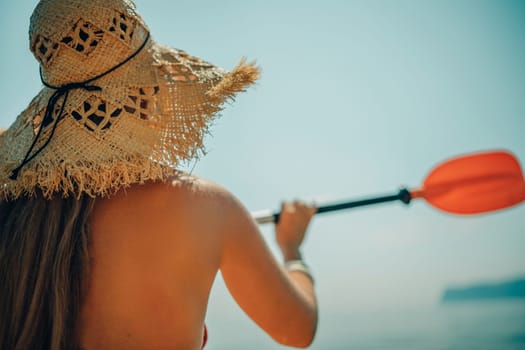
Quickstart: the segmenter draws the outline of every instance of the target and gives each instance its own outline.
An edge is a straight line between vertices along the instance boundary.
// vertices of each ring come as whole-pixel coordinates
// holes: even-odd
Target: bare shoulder
[[[179,174],[166,181],[165,183],[159,184],[168,196],[172,196],[172,198],[182,198],[188,202],[201,206],[217,206],[221,207],[223,211],[229,208],[234,207],[237,201],[233,194],[224,187],[212,181],[195,175],[183,174]]]
[[[132,203],[136,206],[160,209],[163,208],[170,210],[174,207],[184,208],[189,211],[197,211],[201,213],[208,211],[216,212],[219,208],[223,215],[225,211],[232,210],[239,204],[235,197],[224,187],[212,181],[193,175],[180,172],[165,181],[147,182],[143,184],[132,185],[128,188],[121,190],[107,201],[115,205],[127,203]]]
[[[108,199],[113,201],[127,199],[159,200],[163,199],[167,200],[182,197],[186,200],[193,198],[198,199],[229,200],[231,194],[223,187],[213,182],[194,175],[187,174],[181,172],[163,181],[151,181],[141,184],[135,184],[120,190]]]
[[[119,192],[110,198],[97,201],[96,211],[99,217],[114,222],[118,218],[128,223],[138,221],[164,223],[161,225],[181,227],[186,224],[195,227],[199,227],[201,231],[207,230],[222,234],[231,231],[231,227],[238,225],[239,221],[251,221],[250,215],[240,202],[235,197],[232,193],[222,186],[212,181],[197,176],[180,173],[165,181],[149,182],[142,184],[133,185]]]
[[[194,175],[184,173],[180,173],[171,177],[169,180],[164,183],[159,183],[159,185],[170,189],[169,191],[181,192],[193,196],[201,198],[208,198],[218,200],[229,200],[232,198],[232,194],[224,187],[210,180]]]
[[[211,211],[210,216],[218,215],[222,224],[229,226],[238,224],[242,221],[251,221],[251,215],[240,201],[226,188],[210,180],[200,177],[186,174],[182,174],[174,177],[162,185],[169,188],[168,193],[174,193],[173,197],[187,199],[187,203],[195,206],[195,210],[202,210],[206,208]]]

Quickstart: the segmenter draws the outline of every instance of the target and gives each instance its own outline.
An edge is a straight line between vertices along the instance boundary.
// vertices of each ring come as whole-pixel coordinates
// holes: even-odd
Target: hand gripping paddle
[[[412,199],[422,198],[434,207],[449,213],[466,215],[479,214],[503,209],[520,203],[525,200],[525,180],[518,160],[511,153],[504,151],[490,151],[457,157],[446,161],[440,164],[429,173],[420,188],[415,190],[401,189],[397,194],[366,199],[321,205],[317,209],[317,214],[368,205],[399,200],[408,205]],[[260,224],[278,222],[280,214],[279,212],[264,211],[253,214],[254,219]]]

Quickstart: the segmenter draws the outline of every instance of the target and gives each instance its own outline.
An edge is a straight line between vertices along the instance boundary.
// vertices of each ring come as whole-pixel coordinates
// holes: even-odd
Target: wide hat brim
[[[260,73],[258,67],[243,60],[230,72],[224,70],[179,50],[160,45],[150,38],[142,51],[134,58],[114,72],[97,80],[94,84],[102,88],[99,92],[82,89],[71,91],[50,142],[36,157],[23,166],[15,180],[11,179],[12,172],[24,159],[40,128],[42,135],[35,146],[35,150],[46,141],[52,131],[52,125],[43,125],[42,118],[49,100],[55,90],[45,87],[39,93],[6,131],[0,134],[0,198],[13,199],[38,192],[49,198],[55,195],[70,196],[85,193],[91,196],[108,196],[123,187],[151,180],[164,180],[173,175],[182,162],[198,157],[204,148],[203,141],[212,120],[222,108],[223,104],[257,80]]]

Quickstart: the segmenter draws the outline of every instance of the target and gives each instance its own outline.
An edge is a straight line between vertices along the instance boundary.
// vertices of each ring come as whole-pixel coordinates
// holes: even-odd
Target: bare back
[[[201,349],[203,325],[209,293],[220,263],[220,237],[217,233],[218,226],[213,213],[214,205],[203,189],[189,180],[165,184],[155,183],[133,186],[110,199],[98,201],[93,214],[91,226],[91,268],[89,288],[83,309],[80,329],[82,345],[85,350],[104,349]]]
[[[271,253],[251,216],[237,199],[221,187],[197,178],[181,176],[173,181],[132,186],[109,199],[98,200],[94,210],[91,225],[91,269],[88,288],[78,329],[83,350],[128,349],[200,349],[202,345],[204,320],[211,287],[219,269],[232,296],[240,307],[269,335],[281,344],[304,347],[310,344],[315,333],[317,314],[316,303],[310,279],[302,273],[287,273]]]

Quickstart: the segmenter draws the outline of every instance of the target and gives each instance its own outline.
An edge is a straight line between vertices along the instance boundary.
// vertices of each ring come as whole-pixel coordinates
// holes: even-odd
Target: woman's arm
[[[223,237],[223,252],[221,260],[221,272],[228,289],[236,301],[247,314],[276,341],[285,345],[299,347],[306,347],[312,343],[317,327],[317,306],[312,279],[308,274],[297,270],[288,272],[275,258],[269,249],[259,231],[258,227],[249,213],[231,194],[224,209],[224,225],[221,230]],[[308,223],[316,210],[296,202],[284,205],[280,222],[276,227],[276,237],[285,261],[301,259],[300,248]]]

